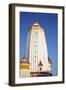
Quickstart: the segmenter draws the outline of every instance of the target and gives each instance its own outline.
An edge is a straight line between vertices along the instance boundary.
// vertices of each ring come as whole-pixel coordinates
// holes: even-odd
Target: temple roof
[[[31,27],[28,28],[29,33],[31,31],[39,30],[43,32],[44,32],[44,30],[40,25],[38,22],[34,22]],[[36,28],[36,29],[35,30],[35,28]],[[39,28],[39,29],[38,30],[38,28]]]
[[[28,61],[27,59],[23,57],[20,62],[21,63],[29,63],[29,59]]]

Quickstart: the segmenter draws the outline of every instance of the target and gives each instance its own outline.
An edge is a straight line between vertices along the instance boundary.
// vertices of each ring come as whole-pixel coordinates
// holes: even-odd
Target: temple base
[[[30,77],[39,77],[48,76],[52,76],[52,74],[47,72],[30,72]]]

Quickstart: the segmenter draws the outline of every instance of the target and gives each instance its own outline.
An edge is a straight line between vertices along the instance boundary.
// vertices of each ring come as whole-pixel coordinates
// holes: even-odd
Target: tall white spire
[[[46,41],[44,29],[41,27],[40,26],[38,22],[35,22],[32,26],[30,30],[30,32],[28,32],[27,39],[26,47],[25,58],[27,58],[29,60],[30,64],[30,72],[39,72],[41,70],[43,72],[48,72],[49,68],[48,70],[48,53]],[[41,61],[42,66],[39,66],[39,64]]]
[[[52,60],[48,59],[48,53],[46,40],[45,35],[44,29],[42,28],[38,22],[35,22],[32,26],[28,31],[27,36],[26,49],[24,58],[23,58],[21,63],[20,64],[20,77],[27,77],[42,76],[50,76],[51,74],[51,61]]]

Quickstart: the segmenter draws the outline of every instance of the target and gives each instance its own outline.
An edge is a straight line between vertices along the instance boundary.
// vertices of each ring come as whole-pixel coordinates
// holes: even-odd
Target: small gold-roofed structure
[[[30,70],[30,65],[29,61],[25,58],[23,58],[20,62],[20,68],[21,72],[20,73],[20,77],[30,77],[30,73],[29,70],[30,72],[29,68]]]

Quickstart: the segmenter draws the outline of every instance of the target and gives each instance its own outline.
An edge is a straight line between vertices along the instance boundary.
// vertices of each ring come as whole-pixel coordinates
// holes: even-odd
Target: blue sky
[[[31,25],[32,26],[33,23],[37,21],[41,26],[41,27],[45,29],[45,33],[47,45],[48,51],[49,56],[52,61],[52,73],[53,75],[57,75],[58,61],[58,50],[57,52],[58,46],[58,42],[57,44],[58,40],[57,42],[58,38],[58,24],[57,26],[58,22],[57,19],[58,21],[58,15],[57,14],[49,13],[39,13],[25,12],[20,12],[20,57],[23,57],[25,52],[26,42],[26,37],[27,39],[26,35],[27,36],[28,29]]]

